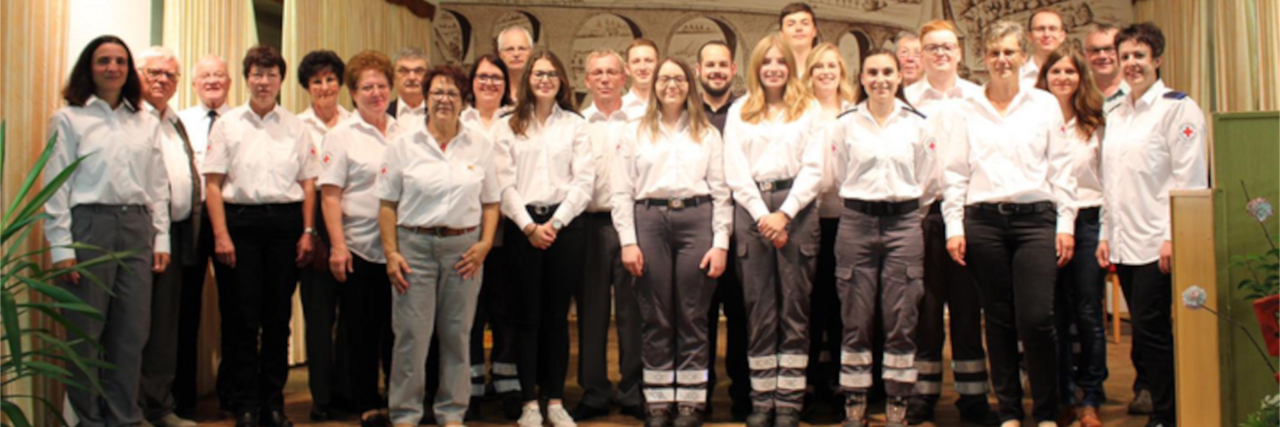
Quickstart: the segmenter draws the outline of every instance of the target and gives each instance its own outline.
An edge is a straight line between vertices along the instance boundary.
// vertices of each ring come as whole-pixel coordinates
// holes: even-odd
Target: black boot
[[[798,409],[787,407],[778,407],[776,410],[775,427],[799,427],[800,421],[800,415]]]
[[[914,396],[908,399],[908,405],[906,418],[908,424],[915,425],[934,420],[934,401],[918,396]]]
[[[702,423],[701,417],[697,409],[692,406],[681,405],[679,406],[677,415],[672,423],[672,427],[701,427]]]
[[[770,408],[753,407],[752,413],[746,417],[746,427],[773,427],[773,412]]]
[[[845,406],[845,411],[846,419],[842,427],[866,427],[869,425],[867,421],[867,397],[865,392],[856,392],[848,394]]]
[[[647,417],[645,420],[644,427],[670,427],[671,421],[668,409],[650,409]]]
[[[907,399],[903,397],[890,397],[886,404],[886,416],[887,420],[886,427],[907,427],[906,421],[907,407]]]

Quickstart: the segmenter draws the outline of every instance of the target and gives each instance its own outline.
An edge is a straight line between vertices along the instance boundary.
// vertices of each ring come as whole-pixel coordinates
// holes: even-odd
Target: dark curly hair
[[[243,76],[248,81],[252,66],[256,66],[263,69],[278,68],[282,79],[287,75],[287,65],[284,59],[279,52],[273,47],[265,45],[257,45],[248,50],[242,62]]]
[[[62,90],[61,95],[72,106],[83,107],[91,96],[95,95],[97,88],[93,80],[93,60],[94,54],[99,47],[108,43],[120,45],[125,51],[127,61],[126,80],[120,95],[121,99],[129,101],[136,111],[141,111],[141,100],[142,86],[136,71],[137,68],[130,50],[123,40],[113,35],[104,35],[94,39],[83,49],[74,66],[67,84]]]
[[[1131,41],[1149,46],[1152,52],[1152,58],[1161,58],[1165,48],[1165,38],[1162,31],[1158,26],[1151,22],[1145,22],[1128,26],[1119,32],[1115,39],[1115,47],[1118,53],[1121,42]]]
[[[329,71],[335,74],[340,86],[344,81],[344,63],[335,52],[328,50],[318,50],[310,52],[304,56],[298,66],[298,76],[299,82],[304,89],[308,89],[311,78],[325,71]]]

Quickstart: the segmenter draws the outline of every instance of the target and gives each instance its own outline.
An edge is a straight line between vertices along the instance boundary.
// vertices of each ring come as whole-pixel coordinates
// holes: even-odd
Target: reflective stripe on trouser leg
[[[788,244],[778,250],[778,272],[781,279],[781,296],[779,318],[781,332],[778,349],[779,354],[778,389],[775,394],[775,406],[802,409],[803,403],[810,338],[808,330],[813,282],[819,251],[820,230],[816,206],[812,203],[807,207],[798,211],[789,226],[791,231]],[[786,195],[778,195],[773,202],[779,205],[785,200]]]
[[[471,396],[474,397],[483,397],[485,394],[485,386],[484,365],[482,364],[477,365],[473,364],[470,368]]]
[[[957,392],[962,395],[986,395],[990,390],[988,381],[987,364],[987,360],[954,360],[952,363],[953,376],[955,379],[955,387]]]
[[[750,369],[752,405],[761,408],[773,408],[777,385],[778,325],[778,293],[776,281],[777,271],[777,259],[773,255],[775,250],[758,232],[755,223],[745,209],[739,206],[735,208],[735,233],[737,237],[736,254],[742,274],[740,278],[743,290],[748,332],[748,365]]]

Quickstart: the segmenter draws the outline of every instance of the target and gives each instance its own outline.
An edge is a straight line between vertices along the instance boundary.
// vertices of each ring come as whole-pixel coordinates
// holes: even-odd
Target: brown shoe
[[[1060,406],[1059,410],[1059,414],[1056,422],[1058,426],[1069,426],[1076,420],[1076,409],[1072,406]]]
[[[1081,427],[1102,427],[1102,423],[1100,420],[1098,413],[1098,408],[1086,406],[1081,408],[1079,420]]]

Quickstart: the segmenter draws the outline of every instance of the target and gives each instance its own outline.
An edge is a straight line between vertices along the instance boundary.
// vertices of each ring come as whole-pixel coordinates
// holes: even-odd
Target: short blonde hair
[[[983,45],[984,49],[996,44],[1008,36],[1015,36],[1019,44],[1019,47],[1024,54],[1027,53],[1027,40],[1025,27],[1021,24],[1010,20],[1001,20],[994,23],[985,30],[983,37]]]

